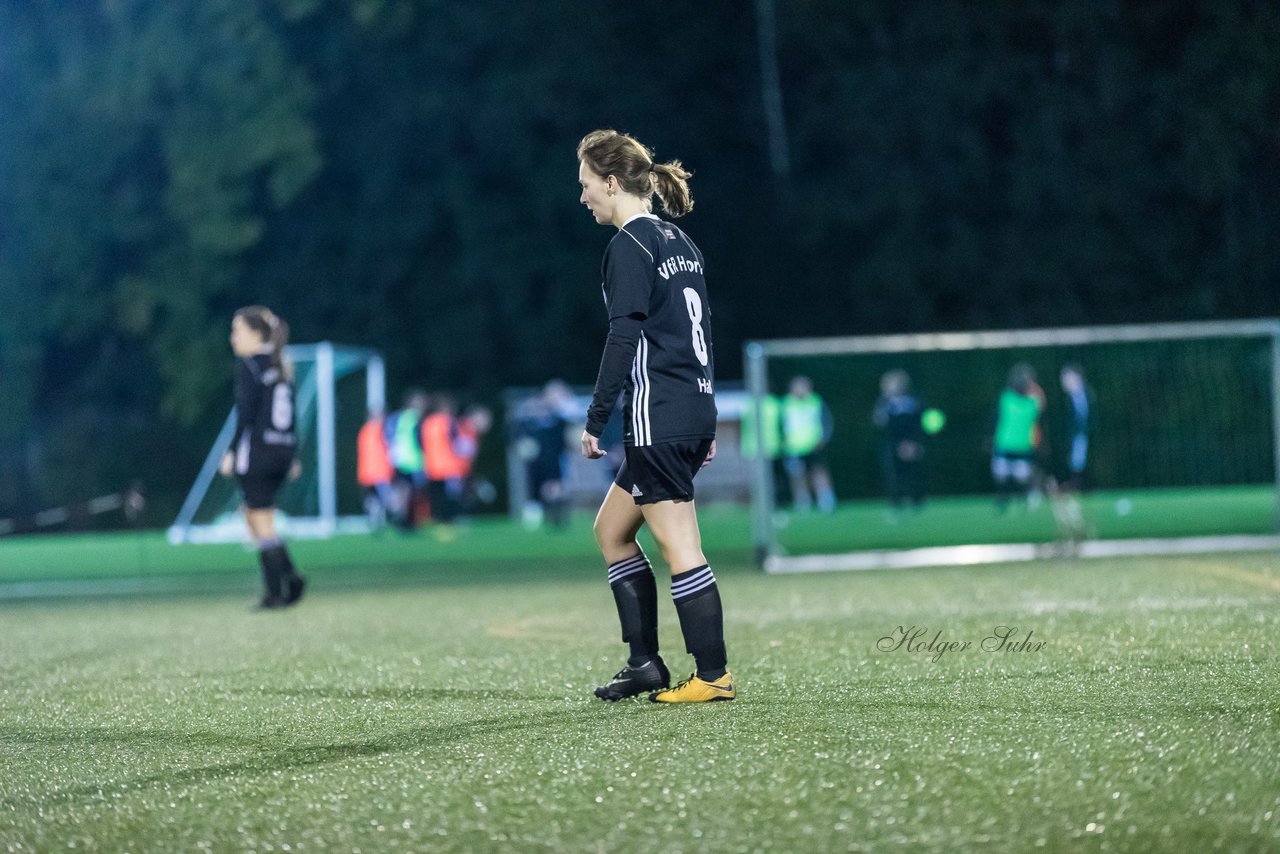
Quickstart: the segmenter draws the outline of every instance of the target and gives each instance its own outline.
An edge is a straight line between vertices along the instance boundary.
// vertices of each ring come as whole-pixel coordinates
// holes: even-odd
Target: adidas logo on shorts
[[[634,497],[641,497],[643,494],[637,485],[633,485],[631,491],[631,495]]]

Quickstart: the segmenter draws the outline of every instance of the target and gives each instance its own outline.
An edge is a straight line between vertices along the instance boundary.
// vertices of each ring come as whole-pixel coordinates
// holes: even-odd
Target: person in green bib
[[[756,423],[756,408],[753,402],[749,400],[743,411],[741,426],[741,455],[747,458],[755,458],[760,449],[760,444],[763,440],[763,450],[768,459],[776,459],[780,455],[782,442],[781,403],[779,398],[771,394],[766,394],[760,400],[760,410],[763,423],[759,428]]]
[[[413,389],[406,393],[403,408],[386,416],[385,427],[389,456],[394,469],[393,482],[397,497],[397,506],[403,508],[396,521],[401,528],[408,531],[415,529],[419,521],[425,486],[424,456],[419,434],[419,430],[423,415],[429,404],[429,397],[421,390]]]
[[[755,402],[749,399],[743,411],[741,423],[740,452],[744,459],[753,460],[762,450],[772,470],[773,494],[775,505],[780,507],[790,502],[790,494],[782,454],[782,398],[773,394],[766,394],[760,400],[761,425],[757,425]]]
[[[1011,368],[1007,385],[999,395],[993,441],[991,470],[996,489],[997,507],[1003,513],[1014,498],[1026,499],[1032,486],[1039,433],[1039,421],[1044,408],[1044,400],[1037,384],[1034,371],[1029,364],[1019,362]]]
[[[830,513],[835,509],[836,499],[824,452],[833,434],[833,419],[829,408],[820,396],[814,392],[811,380],[803,375],[791,379],[788,392],[781,400],[782,452],[791,490],[793,505],[797,510],[807,511],[816,503],[819,510]]]

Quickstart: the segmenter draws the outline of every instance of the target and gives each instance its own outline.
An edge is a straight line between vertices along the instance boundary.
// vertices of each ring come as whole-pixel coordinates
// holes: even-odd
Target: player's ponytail
[[[292,379],[292,366],[284,359],[284,349],[288,342],[289,328],[287,323],[265,306],[255,305],[241,308],[235,314],[244,324],[258,333],[268,349],[268,354],[272,364]]]
[[[289,328],[288,323],[271,312],[271,336],[269,342],[272,352],[272,361],[289,379],[293,380],[293,365],[285,358],[284,349],[289,339]]]
[[[664,212],[673,217],[680,217],[692,211],[693,201],[687,181],[693,175],[682,167],[680,160],[674,160],[667,163],[652,163],[651,170],[655,190],[661,201]]]
[[[671,217],[683,216],[692,210],[693,202],[688,185],[692,173],[684,169],[679,160],[659,164],[655,160],[651,150],[632,137],[613,130],[598,130],[586,135],[579,144],[577,151],[578,159],[583,162],[596,174],[602,177],[614,176],[622,190],[639,197],[650,203],[655,191],[661,201],[663,211]]]

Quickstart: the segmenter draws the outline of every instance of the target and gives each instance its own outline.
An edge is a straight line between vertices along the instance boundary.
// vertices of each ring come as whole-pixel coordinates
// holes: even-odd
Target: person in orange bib
[[[441,395],[434,410],[423,419],[421,427],[421,441],[424,458],[424,469],[427,480],[427,493],[433,519],[446,525],[452,524],[459,515],[464,482],[470,468],[470,458],[458,451],[459,427],[454,399],[446,395]]]
[[[381,410],[371,410],[368,419],[359,431],[357,438],[357,479],[365,494],[364,506],[372,528],[376,529],[385,524],[388,515],[398,516],[400,509],[393,483],[394,471],[385,434],[385,418]]]

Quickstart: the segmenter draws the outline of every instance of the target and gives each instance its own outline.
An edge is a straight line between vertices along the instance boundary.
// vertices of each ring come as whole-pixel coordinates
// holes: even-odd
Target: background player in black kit
[[[923,406],[917,396],[912,393],[910,378],[905,370],[893,369],[883,374],[880,382],[881,394],[875,404],[872,417],[875,425],[880,431],[880,456],[883,482],[893,512],[905,509],[909,500],[917,511],[923,506],[925,496]]]
[[[302,597],[305,581],[296,571],[286,547],[275,528],[274,509],[276,493],[292,469],[297,441],[294,416],[294,390],[282,352],[288,336],[287,325],[264,306],[250,306],[237,311],[232,320],[230,342],[237,359],[235,378],[236,431],[220,469],[225,476],[236,475],[244,496],[244,512],[248,528],[258,547],[265,592],[260,604],[264,608],[280,608],[292,605]]]
[[[594,693],[604,700],[617,700],[647,692],[655,703],[733,700],[737,692],[727,667],[721,601],[714,576],[703,553],[694,502],[693,476],[714,457],[716,419],[710,318],[701,252],[679,228],[651,214],[651,200],[656,191],[668,216],[681,216],[693,208],[685,171],[678,161],[656,164],[649,150],[631,137],[603,129],[587,135],[578,146],[580,197],[599,223],[617,227],[603,260],[603,293],[609,319],[609,332],[581,444],[583,455],[592,460],[605,455],[599,440],[620,390],[623,394],[625,459],[600,508],[594,525],[596,540],[608,565],[608,575],[629,653],[627,666]],[[635,535],[648,523],[672,572],[672,592],[687,651],[695,657],[696,673],[667,691],[669,672],[658,653],[656,580]]]

